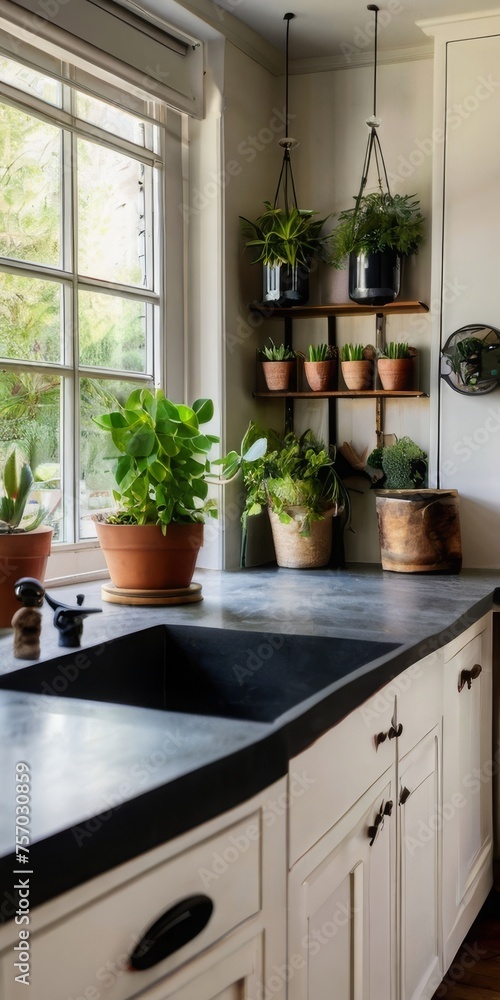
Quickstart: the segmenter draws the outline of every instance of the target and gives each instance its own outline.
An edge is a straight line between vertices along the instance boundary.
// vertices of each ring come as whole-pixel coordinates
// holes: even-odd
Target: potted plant
[[[337,369],[337,362],[338,352],[336,347],[322,343],[318,345],[308,345],[307,357],[304,361],[304,370],[307,381],[312,391],[324,391],[329,389],[333,382]]]
[[[14,586],[17,580],[24,576],[34,577],[43,582],[48,558],[51,546],[52,528],[42,525],[47,512],[37,504],[34,512],[26,514],[26,508],[34,480],[32,470],[20,449],[15,445],[8,452],[4,463],[2,479],[2,494],[0,501],[0,627],[9,627],[14,614],[20,607],[14,592]]]
[[[424,487],[427,469],[427,454],[408,437],[402,437],[393,444],[375,449],[367,459],[368,468],[382,474],[376,482],[385,488],[375,490],[382,568],[397,572],[436,572],[459,573],[462,561],[458,492],[454,490],[429,489]]]
[[[251,424],[247,432],[248,440],[267,438],[267,451],[250,466],[243,460],[243,477],[247,493],[242,519],[245,528],[247,517],[259,514],[267,507],[269,514],[278,566],[290,568],[315,568],[327,564],[330,558],[332,535],[332,518],[349,511],[349,496],[334,466],[335,458],[323,443],[317,440],[309,429],[299,437],[293,431],[281,437],[273,431],[263,432],[255,424]]]
[[[268,389],[273,391],[288,391],[292,374],[296,369],[296,352],[282,344],[276,346],[271,338],[269,338],[269,344],[260,350],[260,355],[262,362],[262,367],[265,380]]]
[[[172,403],[161,390],[135,389],[119,409],[93,418],[95,423],[109,435],[118,456],[115,474],[118,489],[112,492],[119,509],[109,513],[94,515],[99,542],[103,550],[112,582],[117,588],[135,591],[152,591],[190,588],[199,549],[203,543],[203,524],[205,516],[217,517],[216,501],[208,498],[209,484],[228,482],[238,474],[243,456],[233,451],[213,464],[206,458],[218,436],[203,433],[202,426],[212,419],[214,408],[211,399],[198,399],[190,406]],[[244,441],[246,463],[258,457],[266,446],[265,439],[253,441],[253,448],[248,450]],[[217,477],[211,471],[211,464],[221,465],[221,475]]]
[[[409,347],[408,343],[390,342],[378,353],[377,364],[378,375],[383,389],[392,391],[405,390],[411,388],[413,377],[413,362],[417,352],[415,348]]]
[[[354,206],[341,212],[331,238],[332,252],[330,263],[337,268],[344,268],[349,262],[349,297],[360,304],[381,305],[394,300],[400,292],[401,259],[417,253],[423,240],[424,219],[420,211],[420,204],[415,195],[393,195],[380,190],[373,193],[356,197]]]
[[[373,388],[373,365],[375,354],[375,349],[370,345],[364,346],[360,344],[354,344],[348,343],[343,345],[340,350],[341,366],[342,375],[347,388],[354,391],[361,391]]]
[[[263,278],[263,301],[283,306],[301,305],[309,300],[309,274],[313,259],[327,260],[326,247],[330,234],[320,234],[327,219],[314,219],[315,212],[294,207],[283,209],[265,201],[265,211],[254,222],[240,215],[242,235],[245,239],[245,247],[254,251],[254,263],[262,263],[264,269]]]

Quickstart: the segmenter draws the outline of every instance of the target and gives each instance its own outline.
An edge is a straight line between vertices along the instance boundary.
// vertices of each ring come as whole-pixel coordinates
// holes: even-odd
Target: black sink
[[[50,660],[22,667],[0,677],[0,688],[195,714],[218,716],[262,722],[271,722],[288,710],[365,664],[386,654],[398,647],[397,643],[330,637],[297,635],[175,625],[157,625],[92,647],[66,652]]]

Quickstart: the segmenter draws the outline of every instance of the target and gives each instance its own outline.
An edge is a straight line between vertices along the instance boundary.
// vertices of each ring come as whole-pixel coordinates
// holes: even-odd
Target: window
[[[55,74],[0,53],[0,460],[13,440],[21,444],[38,480],[31,500],[49,508],[55,543],[74,542],[95,536],[91,513],[105,510],[112,504],[113,462],[91,417],[123,400],[134,387],[159,383],[163,361],[163,232],[165,109],[160,103],[123,94],[105,84],[61,61]]]

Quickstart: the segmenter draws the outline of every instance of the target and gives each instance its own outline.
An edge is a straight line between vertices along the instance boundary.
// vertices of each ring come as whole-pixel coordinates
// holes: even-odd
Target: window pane
[[[131,114],[88,95],[76,92],[76,112],[78,117],[100,128],[140,146],[146,146],[147,124]]]
[[[59,128],[40,121],[12,107],[0,104],[0,256],[56,267],[60,265],[60,241],[61,219],[60,179],[61,133]]]
[[[87,365],[129,371],[146,372],[146,303],[110,294],[80,290],[79,297],[80,359],[82,365]]]
[[[116,486],[114,475],[116,460],[119,454],[110,440],[109,436],[93,423],[92,417],[117,408],[118,404],[123,404],[135,387],[144,388],[144,383],[125,382],[88,378],[82,378],[80,386],[81,412],[80,458],[80,538],[95,537],[96,533],[91,514],[108,512],[114,507],[113,490]]]
[[[38,504],[50,510],[46,523],[53,527],[53,541],[63,541],[62,522],[62,486],[60,478],[60,397],[61,387],[59,377],[49,373],[5,372],[0,374],[0,461],[2,465],[8,447],[13,443],[18,443],[29,462],[35,477],[35,483],[32,490],[27,510],[35,509]]]
[[[136,160],[96,144],[78,139],[78,216],[79,272],[87,276],[132,285],[150,287],[146,273],[145,248],[145,220],[144,187],[148,169]]]
[[[61,86],[56,80],[46,76],[27,66],[22,65],[4,56],[0,56],[0,79],[9,85],[34,96],[46,102],[57,106],[61,105]]]
[[[28,277],[21,277],[13,273],[0,272],[0,357],[41,362],[61,362],[61,346],[62,286],[57,282]]]

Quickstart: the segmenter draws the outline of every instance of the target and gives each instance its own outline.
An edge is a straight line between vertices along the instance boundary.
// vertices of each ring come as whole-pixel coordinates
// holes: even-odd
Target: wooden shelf
[[[415,390],[393,391],[379,389],[381,390],[348,390],[326,391],[282,391],[278,390],[256,391],[252,394],[254,398],[310,398],[314,399],[329,398],[415,398],[427,397],[427,393],[420,390]]]
[[[275,306],[271,303],[251,303],[249,309],[267,318],[317,318],[335,316],[383,315],[385,316],[428,312],[428,306],[420,301],[397,301],[380,306],[361,306],[354,302],[325,305],[309,305],[289,307]]]

